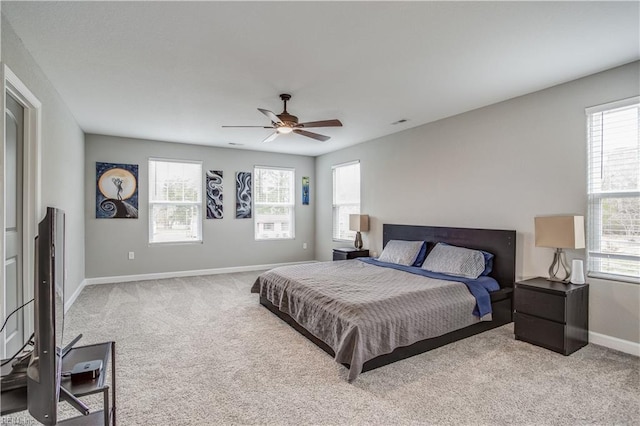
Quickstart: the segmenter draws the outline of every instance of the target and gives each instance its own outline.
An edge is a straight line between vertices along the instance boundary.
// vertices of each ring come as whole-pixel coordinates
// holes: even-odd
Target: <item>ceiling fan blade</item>
[[[273,129],[276,127],[272,126],[235,126],[223,125],[222,128],[260,128]]]
[[[269,118],[273,123],[280,124],[284,124],[276,114],[271,111],[259,108],[258,109],[258,110]]]
[[[277,132],[275,132],[273,133],[265,139],[264,138],[263,143],[265,143],[270,142],[274,140],[278,137],[279,133]]]
[[[293,132],[297,134],[301,135],[321,141],[326,141],[330,139],[330,137],[328,136],[322,135],[315,133],[299,129],[294,129]]]
[[[297,124],[295,127],[301,128],[324,127],[341,127],[342,123],[338,120],[336,119],[332,119],[334,120],[327,120],[311,122],[301,123]]]

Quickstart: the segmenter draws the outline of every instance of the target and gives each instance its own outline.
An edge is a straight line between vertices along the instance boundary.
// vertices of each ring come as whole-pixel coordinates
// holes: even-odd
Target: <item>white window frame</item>
[[[640,283],[640,277],[631,275],[614,273],[603,270],[602,261],[609,259],[623,260],[640,263],[640,253],[637,255],[606,253],[601,249],[602,223],[602,202],[607,199],[640,197],[640,188],[628,190],[609,191],[594,189],[593,174],[597,171],[591,170],[603,161],[592,157],[599,154],[594,149],[594,143],[602,139],[594,139],[592,132],[592,117],[600,113],[640,104],[640,97],[634,97],[585,109],[587,117],[587,147],[588,151],[587,162],[588,175],[587,190],[588,202],[587,225],[587,274],[591,277],[635,283]]]
[[[186,244],[201,244],[203,241],[203,234],[202,230],[203,226],[202,220],[203,216],[203,161],[160,158],[150,157],[148,160],[149,177],[148,194],[148,209],[149,219],[148,240],[150,245]],[[193,201],[152,201],[152,193],[153,189],[151,186],[151,162],[160,162],[181,164],[197,164],[200,168],[200,185],[199,200]],[[154,223],[153,214],[155,205],[165,205],[188,206],[196,207],[197,212],[196,225],[197,237],[195,238],[171,241],[153,241],[153,231]]]
[[[295,211],[296,177],[295,168],[255,165],[253,170],[254,174],[253,184],[254,224],[254,237],[255,241],[266,241],[289,240],[295,239]],[[261,202],[258,198],[258,193],[257,186],[259,185],[258,170],[276,170],[291,173],[290,184],[290,202],[282,202],[278,203],[270,202]],[[275,233],[275,224],[270,221],[261,221],[261,216],[257,209],[264,206],[285,207],[289,207],[289,227],[290,237],[277,237],[269,238],[261,237],[258,232],[260,223],[269,223],[273,224]]]
[[[348,162],[339,164],[332,166],[332,178],[333,182],[332,191],[332,240],[336,242],[353,242],[355,238],[356,232],[348,229],[349,225],[348,214],[345,222],[346,230],[341,229],[339,217],[341,209],[344,208],[351,207],[350,214],[360,214],[361,208],[361,176],[360,161],[358,160]],[[336,199],[337,192],[336,188],[338,184],[336,171],[343,167],[349,167],[357,165],[360,178],[358,184],[358,195],[357,200],[351,200],[348,202],[343,202],[339,203]],[[340,236],[344,234],[344,238]]]

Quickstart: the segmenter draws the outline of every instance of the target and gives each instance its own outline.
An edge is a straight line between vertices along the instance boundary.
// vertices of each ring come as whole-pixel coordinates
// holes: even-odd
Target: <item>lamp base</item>
[[[569,283],[569,279],[571,272],[571,270],[566,260],[565,254],[562,248],[557,248],[554,254],[554,258],[552,263],[549,269],[549,276],[548,280],[555,282]],[[564,273],[564,278],[560,278],[559,273]]]
[[[358,249],[358,250],[362,249],[363,245],[361,234],[361,232],[357,230],[354,245],[354,247]]]

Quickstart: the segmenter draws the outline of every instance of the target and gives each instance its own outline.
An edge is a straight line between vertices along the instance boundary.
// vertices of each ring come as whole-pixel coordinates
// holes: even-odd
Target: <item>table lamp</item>
[[[369,230],[369,216],[360,214],[349,214],[349,229],[352,231],[356,231],[356,235],[354,245],[358,249],[362,249],[363,245],[361,234],[361,232],[365,232]]]
[[[559,215],[555,216],[549,216],[535,217],[535,247],[548,247],[556,249],[552,263],[549,269],[549,281],[567,282],[571,272],[566,260],[565,254],[563,249],[580,249],[585,248],[584,217],[577,215]],[[564,273],[564,278],[559,277],[560,272]]]

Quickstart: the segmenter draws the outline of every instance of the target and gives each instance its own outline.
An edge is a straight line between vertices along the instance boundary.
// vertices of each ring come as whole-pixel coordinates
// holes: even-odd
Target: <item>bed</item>
[[[413,241],[423,241],[427,254],[434,253],[444,245],[473,249],[493,254],[492,268],[476,280],[447,277],[412,266],[402,266],[365,258],[333,262],[322,262],[276,268],[260,275],[250,291],[260,294],[260,303],[349,369],[348,380],[353,382],[359,374],[391,363],[512,322],[512,293],[515,276],[515,231],[383,224],[383,246],[386,250],[396,244],[408,244]],[[491,281],[491,287],[483,283]]]

